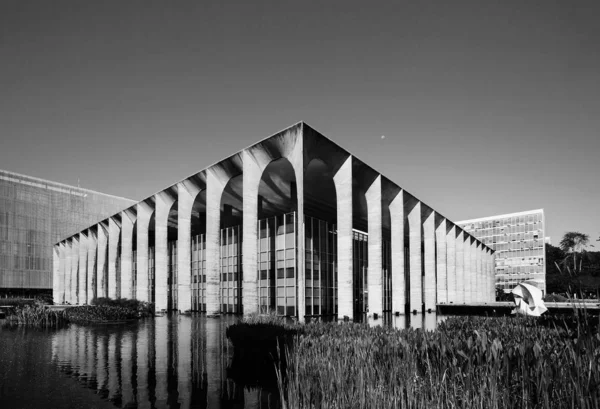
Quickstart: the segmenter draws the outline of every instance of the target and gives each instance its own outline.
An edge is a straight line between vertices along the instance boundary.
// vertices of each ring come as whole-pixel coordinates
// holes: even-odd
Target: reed
[[[400,330],[356,324],[307,324],[286,351],[287,370],[277,369],[278,386],[284,408],[512,408],[598,408],[600,404],[600,335],[584,327],[586,322],[580,321],[576,330],[549,322],[542,323],[527,317],[462,317],[445,320],[434,332],[410,329]]]
[[[6,317],[6,325],[19,325],[35,327],[42,327],[46,328],[51,327],[59,327],[67,325],[68,321],[63,311],[54,311],[40,305],[15,306]]]

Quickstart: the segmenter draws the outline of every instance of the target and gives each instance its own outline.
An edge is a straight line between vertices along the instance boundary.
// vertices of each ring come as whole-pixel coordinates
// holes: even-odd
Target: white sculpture
[[[530,316],[539,316],[547,311],[542,298],[542,291],[533,285],[526,282],[524,282],[517,285],[512,291],[516,307],[511,313],[514,314],[520,314]]]

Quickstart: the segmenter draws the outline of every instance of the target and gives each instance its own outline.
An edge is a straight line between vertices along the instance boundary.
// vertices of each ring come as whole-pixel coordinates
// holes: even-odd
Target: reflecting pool
[[[274,408],[280,407],[277,389],[261,389],[249,387],[231,378],[229,369],[233,358],[233,348],[225,335],[225,328],[237,321],[238,317],[230,316],[207,318],[203,315],[192,316],[174,315],[121,324],[82,326],[74,325],[58,330],[40,330],[29,328],[0,328],[0,407],[5,408]],[[387,325],[399,328],[411,327],[433,329],[445,317],[434,314],[413,316],[388,316],[369,323],[373,325]]]

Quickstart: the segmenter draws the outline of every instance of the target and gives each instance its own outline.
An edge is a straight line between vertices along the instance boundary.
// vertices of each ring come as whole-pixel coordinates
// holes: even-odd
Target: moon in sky
[[[385,135],[383,135],[382,134],[381,139],[385,139]]]

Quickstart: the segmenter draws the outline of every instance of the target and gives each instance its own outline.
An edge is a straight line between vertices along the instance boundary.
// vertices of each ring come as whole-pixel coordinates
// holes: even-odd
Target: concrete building
[[[511,290],[520,282],[527,281],[534,284],[546,294],[546,281],[545,244],[550,239],[545,236],[545,219],[543,209],[534,210],[493,216],[456,222],[458,225],[494,250],[496,255],[495,260],[496,287],[507,292]]]
[[[54,295],[56,303],[84,304],[99,296],[132,298],[155,303],[156,310],[203,311],[208,314],[268,312],[300,318],[323,316],[353,319],[390,313],[435,310],[438,304],[484,302],[494,300],[493,273],[493,251],[439,213],[304,123],[299,123],[257,143],[57,243],[54,254]]]
[[[135,203],[130,200],[6,171],[0,169],[0,296],[34,296],[52,292],[52,274],[53,244],[106,217]]]

